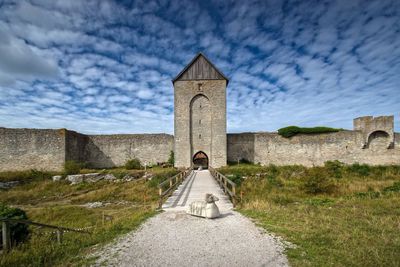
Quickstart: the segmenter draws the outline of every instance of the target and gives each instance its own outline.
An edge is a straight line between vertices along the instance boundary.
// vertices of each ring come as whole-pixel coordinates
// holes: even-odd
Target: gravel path
[[[224,212],[221,217],[213,220],[190,216],[181,211],[168,211],[151,218],[136,231],[127,235],[97,252],[94,256],[99,256],[95,266],[288,266],[287,260],[283,253],[283,246],[277,239],[266,233],[260,228],[255,226],[249,219],[234,211]]]

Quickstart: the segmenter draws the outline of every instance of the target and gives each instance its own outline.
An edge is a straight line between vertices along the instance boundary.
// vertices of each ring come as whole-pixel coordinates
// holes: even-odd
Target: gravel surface
[[[234,211],[225,212],[221,217],[214,220],[191,216],[180,211],[176,212],[169,211],[161,213],[145,222],[138,230],[127,235],[98,251],[93,255],[99,257],[95,266],[288,266],[288,261],[283,253],[284,249],[282,243],[276,238],[253,224],[249,219]]]

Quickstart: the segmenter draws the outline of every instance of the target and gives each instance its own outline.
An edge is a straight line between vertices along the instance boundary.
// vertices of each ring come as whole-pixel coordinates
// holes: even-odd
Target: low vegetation
[[[360,164],[346,165],[337,161],[327,162],[323,167],[308,168],[301,166],[284,166],[280,167],[272,165],[264,167],[250,164],[242,164],[221,168],[220,171],[236,181],[240,181],[240,185],[237,191],[241,200],[237,210],[253,219],[261,226],[272,232],[281,236],[294,245],[286,251],[292,266],[400,266],[400,227],[400,166],[371,166]]]
[[[136,158],[135,158],[128,160],[125,164],[125,168],[128,170],[138,170],[142,168],[142,166],[140,160]]]
[[[66,161],[64,165],[64,174],[67,175],[77,174],[81,171],[80,170],[86,167],[86,164],[82,162],[78,162],[73,160],[68,160],[70,161]]]
[[[83,228],[93,233],[89,235],[70,232],[64,233],[63,242],[60,246],[56,241],[55,233],[45,228],[29,227],[31,233],[29,240],[15,248],[9,253],[0,256],[0,266],[64,266],[87,265],[90,260],[87,256],[94,245],[108,242],[120,235],[128,232],[136,228],[146,219],[155,214],[158,204],[157,183],[177,173],[177,169],[169,168],[154,167],[146,171],[153,177],[148,181],[142,179],[135,181],[127,182],[121,179],[110,181],[101,181],[94,183],[84,183],[72,185],[65,181],[53,182],[51,178],[52,173],[33,171],[0,173],[0,179],[4,181],[19,180],[25,181],[12,189],[0,191],[0,203],[25,211],[30,220],[47,224],[75,228]],[[114,174],[119,179],[128,174],[132,177],[142,177],[145,170],[128,170],[123,167],[101,171]],[[101,202],[103,206],[96,208],[88,208],[87,203]],[[87,173],[101,170],[81,169],[79,173]],[[111,220],[103,221],[103,215]]]
[[[328,127],[310,127],[312,128],[304,127],[293,126],[289,126],[287,127],[281,128],[278,130],[278,134],[284,137],[288,138],[296,135],[301,133],[302,134],[315,134],[322,133],[337,132],[343,130],[343,129],[332,128]]]

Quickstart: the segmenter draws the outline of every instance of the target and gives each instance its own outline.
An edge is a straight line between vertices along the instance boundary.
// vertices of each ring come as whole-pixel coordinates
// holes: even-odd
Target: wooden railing
[[[47,228],[54,229],[56,230],[57,240],[58,243],[62,243],[62,240],[63,232],[74,232],[86,234],[91,234],[88,231],[79,229],[75,229],[57,226],[44,224],[21,219],[4,218],[0,218],[0,220],[2,223],[2,247],[4,251],[9,251],[11,248],[11,241],[10,224],[21,224],[32,225]]]
[[[210,166],[209,165],[209,170],[212,175],[217,181],[223,190],[230,198],[234,207],[236,206],[236,184],[225,176]]]
[[[176,188],[179,184],[181,184],[192,170],[192,168],[189,168],[166,180],[158,185],[159,191],[159,208],[161,209],[164,199],[170,195]]]

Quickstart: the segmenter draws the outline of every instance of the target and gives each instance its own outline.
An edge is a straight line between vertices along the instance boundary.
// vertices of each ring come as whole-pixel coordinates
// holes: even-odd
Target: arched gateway
[[[173,80],[174,88],[174,106],[175,130],[174,134],[175,142],[175,167],[198,167],[201,160],[201,166],[205,167],[205,162],[207,162],[206,166],[219,167],[226,165],[227,160],[226,125],[226,87],[228,83],[228,79],[200,52]]]

